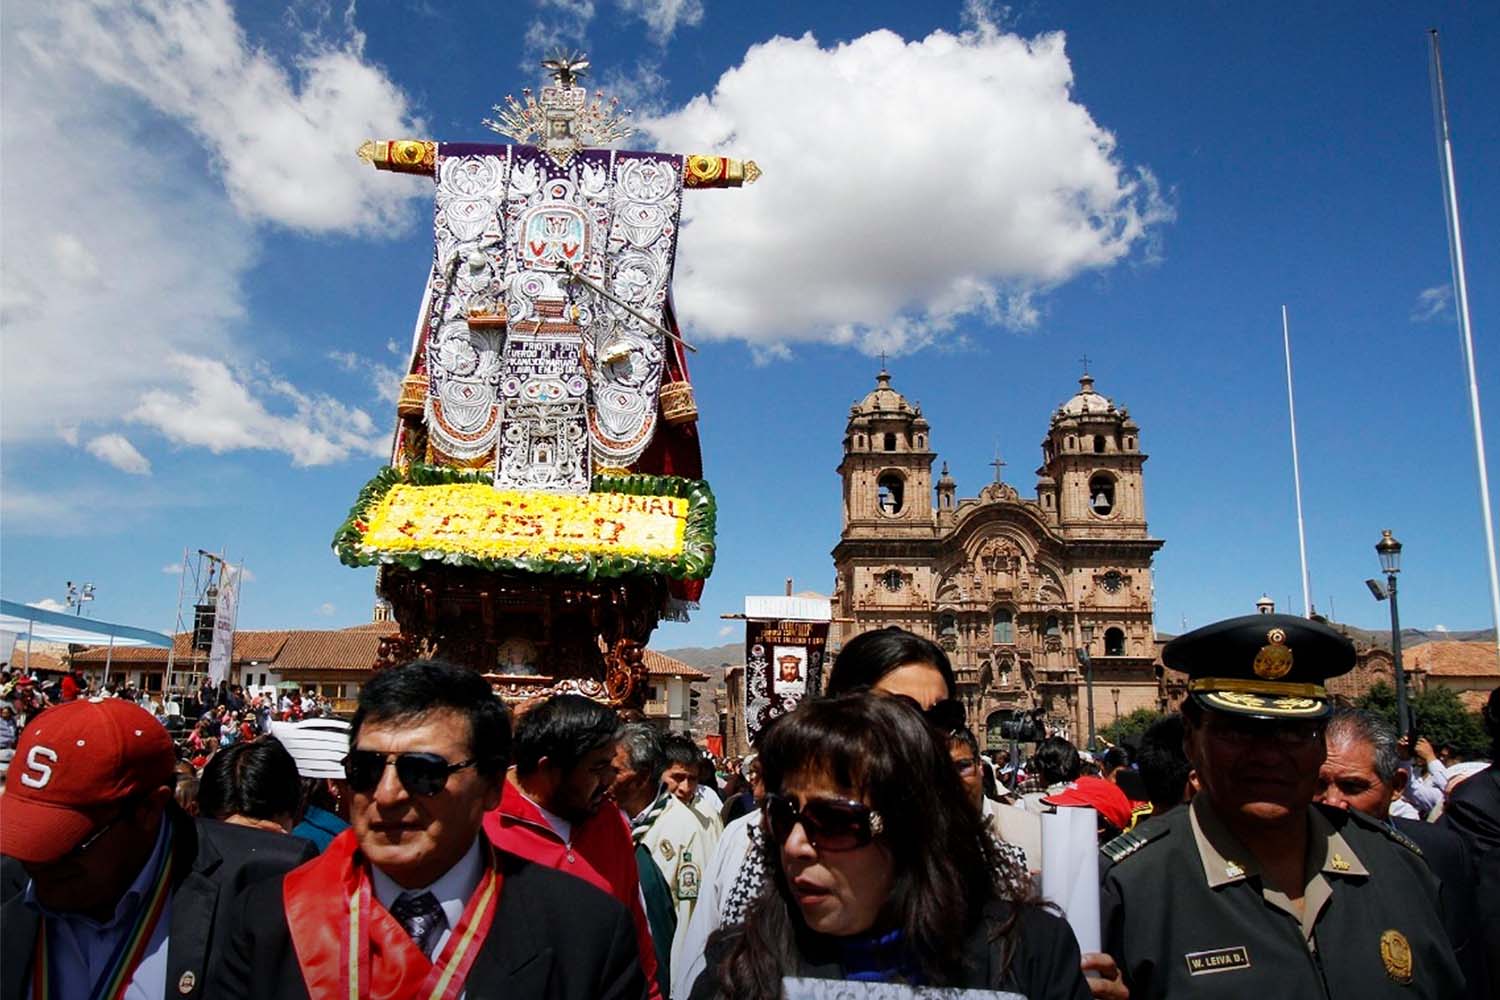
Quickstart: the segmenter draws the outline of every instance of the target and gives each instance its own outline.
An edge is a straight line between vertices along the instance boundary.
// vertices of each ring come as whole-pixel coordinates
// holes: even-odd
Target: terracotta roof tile
[[[1414,669],[1424,670],[1432,677],[1462,677],[1481,678],[1500,677],[1500,663],[1497,659],[1495,646],[1490,643],[1447,641],[1427,642],[1413,647],[1406,653]]]
[[[62,671],[64,666],[59,656],[33,649],[28,656],[24,648],[24,643],[18,643],[8,664],[9,668],[18,670],[24,668],[34,671]]]
[[[344,629],[325,631],[295,631],[290,634],[273,665],[279,673],[313,670],[330,670],[368,672],[373,666],[383,632],[373,630]],[[386,630],[386,634],[395,632],[395,628]]]
[[[681,676],[691,681],[708,680],[708,675],[679,660],[648,648],[643,651],[644,663],[650,676]]]

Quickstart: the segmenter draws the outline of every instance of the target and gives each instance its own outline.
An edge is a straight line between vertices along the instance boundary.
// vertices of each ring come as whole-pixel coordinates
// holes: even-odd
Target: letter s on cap
[[[55,764],[59,757],[55,751],[45,746],[39,744],[32,747],[26,757],[26,769],[20,776],[21,783],[28,787],[40,789],[46,786],[52,777],[53,771],[52,767],[38,759],[44,757]],[[33,777],[32,771],[37,773]]]

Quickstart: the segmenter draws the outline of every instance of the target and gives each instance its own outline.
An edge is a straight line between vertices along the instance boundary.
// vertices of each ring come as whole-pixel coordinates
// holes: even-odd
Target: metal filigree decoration
[[[596,91],[591,102],[587,89],[578,82],[589,68],[589,61],[583,55],[563,52],[544,60],[542,64],[553,77],[553,84],[543,87],[538,98],[529,87],[522,90],[523,102],[507,94],[504,105],[493,105],[496,117],[484,119],[482,125],[519,143],[540,146],[560,165],[565,165],[582,147],[606,147],[631,135],[635,130],[624,121],[631,109],[620,112],[618,98],[605,99],[602,91]]]

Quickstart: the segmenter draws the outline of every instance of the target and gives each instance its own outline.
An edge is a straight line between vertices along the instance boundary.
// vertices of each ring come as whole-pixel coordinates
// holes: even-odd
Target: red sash
[[[486,842],[486,872],[436,961],[430,961],[396,920],[374,900],[367,865],[359,853],[353,829],[341,832],[321,856],[285,876],[283,898],[289,930],[310,1000],[455,1000],[463,991],[465,979],[489,931],[500,896],[502,877]]]

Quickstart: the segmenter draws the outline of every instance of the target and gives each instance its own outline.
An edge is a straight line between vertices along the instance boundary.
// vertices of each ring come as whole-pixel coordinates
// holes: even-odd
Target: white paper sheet
[[[1097,815],[1094,809],[1082,807],[1059,807],[1055,813],[1042,814],[1042,896],[1060,907],[1073,930],[1083,953],[1101,951]]]

